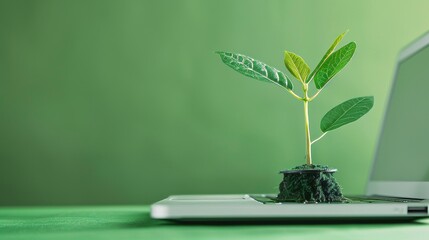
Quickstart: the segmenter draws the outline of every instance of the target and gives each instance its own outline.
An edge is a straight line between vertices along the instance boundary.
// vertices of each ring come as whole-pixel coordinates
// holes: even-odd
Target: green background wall
[[[392,77],[396,54],[400,48],[429,29],[427,17],[428,1],[341,1],[248,1],[166,1],[2,1],[0,8],[0,205],[61,204],[147,204],[171,194],[212,193],[255,193],[276,192],[281,177],[277,171],[304,163],[304,137],[302,105],[280,88],[243,77],[222,64],[214,50],[229,50],[247,54],[285,71],[282,61],[285,49],[301,54],[313,68],[336,36],[345,30],[351,29],[344,42],[355,40],[359,46],[351,63],[333,82],[311,107],[313,137],[319,135],[318,122],[325,112],[338,103],[355,96],[375,95],[376,104],[372,112],[358,122],[331,133],[314,146],[314,161],[341,169],[337,175],[346,193],[363,193]]]

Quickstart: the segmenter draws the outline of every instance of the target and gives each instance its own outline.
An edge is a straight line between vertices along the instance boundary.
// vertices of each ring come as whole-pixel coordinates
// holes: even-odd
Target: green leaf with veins
[[[322,132],[330,131],[357,120],[367,113],[373,107],[374,99],[371,95],[366,97],[360,97],[351,99],[344,102],[338,105],[326,113],[322,119],[320,125]]]
[[[303,58],[296,54],[291,52],[285,51],[284,60],[285,65],[286,67],[293,76],[299,80],[304,83],[306,81],[307,77],[310,72],[310,69],[306,62],[305,62]]]
[[[227,52],[217,51],[216,53],[220,55],[222,61],[228,66],[232,68],[238,72],[246,76],[262,81],[274,83],[290,90],[292,90],[293,86],[289,78],[282,72],[262,62],[241,54]]]
[[[356,47],[356,42],[351,42],[344,46],[330,55],[326,60],[321,66],[318,72],[315,74],[314,81],[317,89],[320,89],[326,85],[330,79],[334,76],[345,67],[352,57],[355,51]]]
[[[314,74],[318,72],[321,66],[325,61],[332,53],[335,49],[336,47],[341,41],[345,35],[348,31],[348,30],[338,36],[327,51],[321,60],[313,71],[308,77],[306,82],[309,82],[312,78],[314,75]]]

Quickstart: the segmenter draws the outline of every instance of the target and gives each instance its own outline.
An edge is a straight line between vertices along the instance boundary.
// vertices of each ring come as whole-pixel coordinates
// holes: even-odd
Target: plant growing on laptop
[[[284,174],[283,180],[280,184],[279,188],[280,192],[277,197],[277,201],[318,202],[336,202],[344,199],[339,185],[333,176],[336,169],[329,169],[328,166],[313,164],[312,151],[312,145],[321,139],[329,132],[347,124],[356,121],[368,112],[372,108],[374,101],[373,96],[368,96],[353,98],[342,103],[336,106],[327,112],[321,120],[320,127],[322,135],[315,139],[311,138],[309,115],[309,103],[315,100],[322,91],[335,75],[345,67],[352,57],[356,48],[356,42],[351,42],[347,44],[335,51],[337,46],[343,38],[346,33],[346,31],[338,36],[317,65],[312,72],[303,58],[292,52],[284,51],[284,64],[292,76],[298,80],[302,90],[302,96],[293,91],[293,86],[292,82],[288,76],[282,72],[262,62],[241,54],[221,51],[216,52],[224,63],[238,72],[249,77],[266,82],[273,83],[290,93],[294,98],[303,103],[304,111],[305,140],[306,144],[306,164],[294,168],[280,172]],[[309,85],[313,82],[315,86],[315,93],[309,94]]]

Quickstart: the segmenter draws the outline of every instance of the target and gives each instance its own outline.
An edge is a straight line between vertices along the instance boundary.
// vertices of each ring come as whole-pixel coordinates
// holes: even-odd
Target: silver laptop
[[[395,78],[392,86],[383,124],[374,158],[372,170],[367,186],[366,195],[348,197],[349,201],[341,203],[320,203],[314,204],[292,203],[282,203],[275,201],[276,194],[242,195],[183,195],[171,196],[151,206],[151,215],[154,219],[177,220],[190,220],[194,221],[205,220],[223,221],[228,220],[266,220],[347,219],[412,219],[428,217],[429,195],[429,52],[429,32],[412,43],[401,51],[397,61]]]

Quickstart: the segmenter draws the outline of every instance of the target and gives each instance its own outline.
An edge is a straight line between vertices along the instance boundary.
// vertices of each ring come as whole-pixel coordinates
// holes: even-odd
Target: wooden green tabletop
[[[317,240],[322,239],[337,239],[341,240],[352,239],[366,240],[371,239],[425,239],[429,239],[429,220],[421,220],[409,223],[381,224],[275,224],[254,224],[190,225],[176,224],[167,222],[151,220],[148,206],[90,206],[86,207],[34,207],[0,208],[0,239],[4,240],[9,239],[96,239],[197,239],[244,239],[248,240],[257,239],[292,239],[296,240],[303,239]]]

